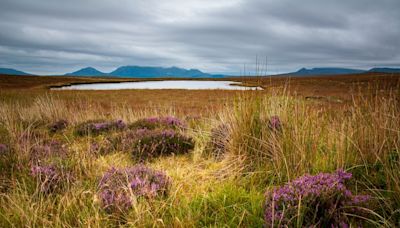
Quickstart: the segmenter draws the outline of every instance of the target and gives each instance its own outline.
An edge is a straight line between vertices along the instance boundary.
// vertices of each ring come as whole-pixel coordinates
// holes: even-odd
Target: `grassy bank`
[[[33,97],[21,98],[14,91],[4,92],[0,106],[0,143],[7,146],[1,154],[0,227],[40,226],[53,227],[121,226],[192,227],[204,226],[225,227],[256,227],[269,226],[264,219],[267,207],[265,193],[291,182],[306,174],[333,173],[341,169],[353,174],[346,187],[353,193],[371,196],[367,205],[362,206],[362,214],[342,212],[350,225],[395,227],[400,225],[400,119],[399,87],[390,87],[382,94],[381,89],[373,88],[370,93],[354,94],[354,99],[338,108],[336,104],[320,106],[318,102],[305,99],[281,90],[277,93],[238,93],[226,100],[220,100],[217,108],[208,110],[207,115],[194,115],[187,111],[178,111],[165,104],[165,108],[134,108],[130,105],[111,105],[106,107],[89,96],[82,96],[59,93],[44,94],[39,92]],[[147,167],[164,172],[170,179],[171,183],[166,194],[155,197],[135,197],[128,209],[113,214],[106,210],[101,200],[101,178],[111,168],[133,167],[139,162],[131,156],[134,150],[112,140],[125,135],[128,128],[144,118],[174,116],[184,122],[184,127],[173,129],[176,133],[192,139],[195,147],[186,153],[160,156],[142,161]],[[51,147],[51,155],[40,158],[40,165],[52,163],[63,169],[56,186],[49,186],[50,190],[43,191],[44,183],[53,183],[32,174],[33,161],[32,154],[42,148],[48,148],[55,140],[59,146]],[[109,127],[105,132],[97,133],[77,134],[77,127],[89,120],[113,121],[121,120],[129,127],[118,130]],[[290,226],[301,226],[307,224],[307,201],[300,200],[297,214],[291,217]],[[65,129],[51,131],[59,120],[66,120]],[[315,226],[323,226],[322,222]],[[102,96],[107,97],[106,91]]]

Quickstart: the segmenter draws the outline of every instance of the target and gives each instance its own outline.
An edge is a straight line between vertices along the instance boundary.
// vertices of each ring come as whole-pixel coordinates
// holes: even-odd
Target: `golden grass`
[[[398,226],[400,199],[400,100],[400,88],[392,85],[371,89],[365,87],[345,97],[348,101],[341,103],[331,100],[305,99],[303,95],[298,95],[289,84],[284,91],[279,89],[258,92],[161,90],[93,91],[50,91],[42,89],[19,89],[1,90],[0,95],[0,138],[10,145],[18,157],[15,168],[11,170],[10,185],[0,193],[0,226],[93,227],[115,226],[154,227],[242,226],[246,227],[263,226],[263,194],[265,190],[282,184],[306,173],[330,172],[340,168],[351,170],[356,180],[354,190],[371,194],[375,197],[377,206],[371,212],[375,219],[371,224],[385,226]],[[135,164],[129,151],[116,151],[107,155],[95,156],[88,151],[92,137],[78,138],[73,132],[73,127],[69,127],[65,132],[52,135],[43,130],[48,124],[60,119],[66,119],[73,125],[92,119],[122,119],[129,123],[143,117],[173,115],[189,121],[188,133],[196,140],[196,147],[190,154],[160,158],[147,163],[150,167],[165,171],[174,181],[168,198],[147,201],[141,200],[122,218],[107,214],[101,208],[97,199],[99,178],[110,167],[127,167]],[[45,138],[57,138],[68,144],[71,156],[67,162],[72,165],[78,181],[67,185],[64,192],[48,196],[39,193],[38,188],[26,170],[29,148]],[[225,122],[232,133],[228,152],[222,161],[215,160],[204,151],[210,138],[210,129]],[[282,120],[283,128],[281,132],[272,132],[268,127],[268,118],[276,115]],[[22,147],[23,134],[32,137],[28,144]],[[356,85],[351,91],[358,90]]]

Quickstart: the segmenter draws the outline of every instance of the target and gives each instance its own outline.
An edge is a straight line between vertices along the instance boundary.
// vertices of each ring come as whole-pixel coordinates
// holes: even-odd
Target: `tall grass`
[[[0,102],[0,139],[9,145],[16,157],[13,167],[5,169],[8,188],[0,188],[0,227],[19,226],[75,227],[100,226],[174,226],[181,227],[194,226],[229,226],[258,227],[263,226],[263,207],[265,190],[284,184],[307,173],[332,172],[340,168],[352,172],[355,180],[352,184],[352,190],[373,195],[375,204],[370,213],[374,215],[372,225],[395,226],[400,224],[400,117],[399,90],[391,90],[384,97],[374,93],[367,96],[355,96],[351,103],[338,107],[329,105],[317,106],[308,100],[284,92],[271,95],[241,95],[221,112],[213,114],[214,118],[191,120],[187,133],[195,140],[196,146],[190,154],[160,158],[150,161],[147,165],[165,171],[172,179],[171,191],[167,198],[138,201],[129,212],[121,216],[110,215],[103,211],[97,198],[99,177],[110,167],[127,167],[135,164],[128,151],[115,151],[102,155],[91,153],[88,146],[94,140],[101,140],[106,136],[85,136],[81,139],[73,133],[73,126],[85,121],[95,119],[122,119],[128,123],[144,117],[174,115],[174,109],[135,111],[128,106],[115,106],[106,109],[98,103],[81,98],[75,98],[74,102],[67,102],[54,95],[41,95],[30,105],[25,104]],[[69,146],[68,166],[72,168],[77,180],[66,185],[61,192],[44,195],[29,173],[29,155],[32,147],[41,143],[46,139],[58,139]],[[227,126],[230,137],[223,160],[215,160],[205,152],[212,128],[222,124]],[[60,133],[50,134],[46,129],[48,124],[61,119],[67,119],[72,125]],[[272,129],[268,122],[274,116],[279,118],[282,126],[278,129]]]

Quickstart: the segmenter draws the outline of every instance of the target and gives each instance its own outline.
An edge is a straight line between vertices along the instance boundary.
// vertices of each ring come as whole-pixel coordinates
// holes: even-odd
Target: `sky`
[[[304,67],[344,67],[366,69],[379,66],[392,67],[400,67],[400,0],[218,0],[52,0],[0,0],[0,67],[14,68],[36,74],[62,74],[91,66],[107,73],[120,66],[131,65],[195,68],[210,73],[251,74],[257,69],[268,74],[289,72]]]

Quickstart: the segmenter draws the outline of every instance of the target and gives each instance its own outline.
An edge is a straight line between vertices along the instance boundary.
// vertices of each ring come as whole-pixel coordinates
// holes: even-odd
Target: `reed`
[[[355,194],[366,194],[371,196],[373,202],[363,210],[368,215],[361,219],[361,224],[373,226],[400,226],[400,114],[399,87],[388,89],[383,96],[378,88],[371,88],[371,93],[354,94],[352,101],[337,108],[334,104],[321,106],[294,94],[285,89],[280,92],[241,94],[207,114],[208,118],[189,116],[170,108],[152,108],[137,110],[128,105],[112,105],[108,107],[84,96],[69,98],[48,94],[37,96],[31,103],[16,99],[11,103],[12,98],[2,100],[0,106],[0,139],[13,153],[13,157],[0,155],[1,161],[0,216],[0,227],[21,226],[70,227],[105,226],[146,226],[165,227],[229,226],[258,227],[264,225],[264,192],[283,186],[307,174],[333,173],[337,170],[345,170],[353,175],[347,186]],[[143,198],[133,201],[130,209],[119,215],[107,213],[103,208],[98,196],[101,190],[98,184],[104,173],[112,167],[127,168],[137,165],[138,160],[132,159],[131,151],[115,146],[106,153],[95,153],[89,146],[94,142],[102,142],[109,136],[117,136],[128,130],[108,131],[101,134],[75,134],[76,126],[87,121],[101,119],[105,121],[123,120],[128,126],[149,117],[160,117],[174,116],[187,122],[184,129],[175,128],[193,139],[194,147],[188,154],[173,153],[142,162],[149,167],[163,171],[171,180],[171,185],[165,197]],[[34,148],[50,140],[57,140],[68,146],[67,156],[61,162],[50,157],[45,161],[67,169],[74,175],[74,180],[65,182],[61,191],[40,192],[40,183],[31,173],[30,157]],[[223,125],[223,148],[216,157],[207,152],[210,142],[215,142],[215,129]],[[53,132],[49,130],[49,125],[64,119],[68,123],[62,130]],[[304,218],[302,206],[307,207],[306,202],[300,201],[296,218]],[[295,224],[302,226],[304,221],[298,219]]]

